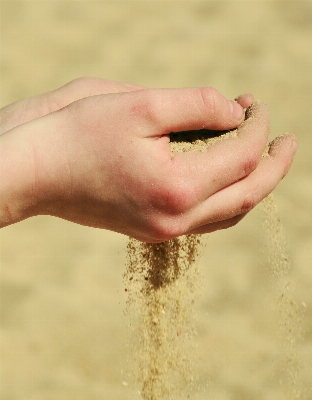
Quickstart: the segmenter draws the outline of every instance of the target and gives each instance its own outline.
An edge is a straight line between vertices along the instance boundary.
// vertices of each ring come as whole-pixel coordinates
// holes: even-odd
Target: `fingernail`
[[[230,108],[232,113],[233,117],[238,120],[241,120],[243,117],[244,112],[243,109],[237,102],[233,101],[229,101]]]
[[[296,152],[298,147],[298,142],[297,138],[292,134],[290,133],[286,133],[280,136],[284,139],[288,137],[289,138],[291,138],[291,142],[294,152]]]

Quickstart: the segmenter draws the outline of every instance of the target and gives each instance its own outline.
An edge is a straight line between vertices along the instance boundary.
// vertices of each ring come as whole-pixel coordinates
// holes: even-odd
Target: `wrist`
[[[52,210],[62,197],[62,183],[64,183],[64,156],[59,135],[62,130],[58,123],[60,119],[58,113],[53,113],[43,117],[29,122],[12,129],[0,136],[0,227],[12,224],[33,216],[41,214],[53,214]]]
[[[30,142],[26,140],[22,140],[20,133],[17,127],[0,136],[0,228],[17,222],[36,214],[34,186],[35,181],[33,163],[33,152],[31,148]]]

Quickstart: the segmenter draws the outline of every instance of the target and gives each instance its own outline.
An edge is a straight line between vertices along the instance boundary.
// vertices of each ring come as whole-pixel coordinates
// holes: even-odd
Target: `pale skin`
[[[253,115],[240,126],[244,118],[244,111],[253,101],[253,95],[245,94],[230,102],[214,88],[150,89],[137,85],[120,83],[91,78],[80,78],[50,93],[16,102],[0,110],[0,228],[37,215],[52,215],[83,225],[115,231],[146,242],[161,242],[184,234],[207,233],[233,226],[274,189],[290,168],[297,146],[297,139],[288,133],[270,144],[269,157],[261,158],[268,141],[269,121],[267,109],[263,103],[256,103]],[[169,132],[201,129],[228,130],[239,126],[238,137],[217,143],[205,152],[182,153],[171,157],[169,145]]]

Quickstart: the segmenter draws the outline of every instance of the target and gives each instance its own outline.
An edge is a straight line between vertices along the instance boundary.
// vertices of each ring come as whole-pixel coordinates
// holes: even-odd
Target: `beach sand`
[[[0,53],[1,57],[0,88],[1,107],[21,98],[51,90],[81,76],[92,76],[156,87],[213,86],[231,99],[244,92],[250,92],[269,105],[272,137],[288,131],[297,135],[300,145],[292,169],[276,190],[274,196],[285,231],[291,262],[290,278],[294,291],[294,298],[305,313],[302,320],[303,339],[297,349],[307,365],[299,374],[307,392],[311,385],[312,347],[312,185],[311,128],[312,80],[311,23],[312,3],[308,1],[122,1],[63,1],[1,0],[0,5]],[[1,230],[1,271],[0,282],[1,310],[0,397],[4,400],[60,400],[139,399],[138,389],[128,372],[131,366],[127,360],[129,338],[132,333],[124,313],[126,298],[122,276],[125,270],[127,238],[115,233],[84,227],[51,217],[36,217]],[[208,236],[205,250],[198,263],[202,277],[196,313],[197,333],[194,354],[197,360],[196,375],[202,391],[197,394],[197,399],[270,400],[285,400],[282,341],[274,309],[276,286],[268,265],[265,231],[262,225],[261,207],[257,207],[240,224],[228,230],[213,233]]]

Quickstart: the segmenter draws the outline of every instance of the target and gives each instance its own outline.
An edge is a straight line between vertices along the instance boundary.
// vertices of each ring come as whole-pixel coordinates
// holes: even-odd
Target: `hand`
[[[253,100],[251,95],[240,96],[236,102],[230,102],[213,88],[174,89],[148,89],[135,85],[128,85],[92,79],[85,79],[71,83],[55,92],[13,104],[2,110],[0,116],[6,131],[0,138],[1,181],[0,204],[0,226],[4,226],[35,215],[44,214],[52,215],[85,225],[113,230],[147,242],[159,242],[184,234],[209,232],[234,225],[261,200],[271,192],[288,171],[296,149],[296,139],[288,134],[272,144],[267,158],[262,159],[262,154],[267,143],[269,131],[269,119],[266,107],[263,103],[255,103],[251,115],[242,125],[244,110]],[[203,129],[225,130],[239,127],[238,137],[217,143],[204,153],[196,152],[179,154],[171,158],[169,146],[169,132]]]
[[[1,134],[17,126],[55,111],[57,111],[75,101],[89,96],[112,93],[126,92],[143,89],[146,87],[135,84],[129,84],[93,78],[79,78],[68,83],[62,87],[53,91],[40,95],[20,100],[1,109],[0,112],[0,134]]]

